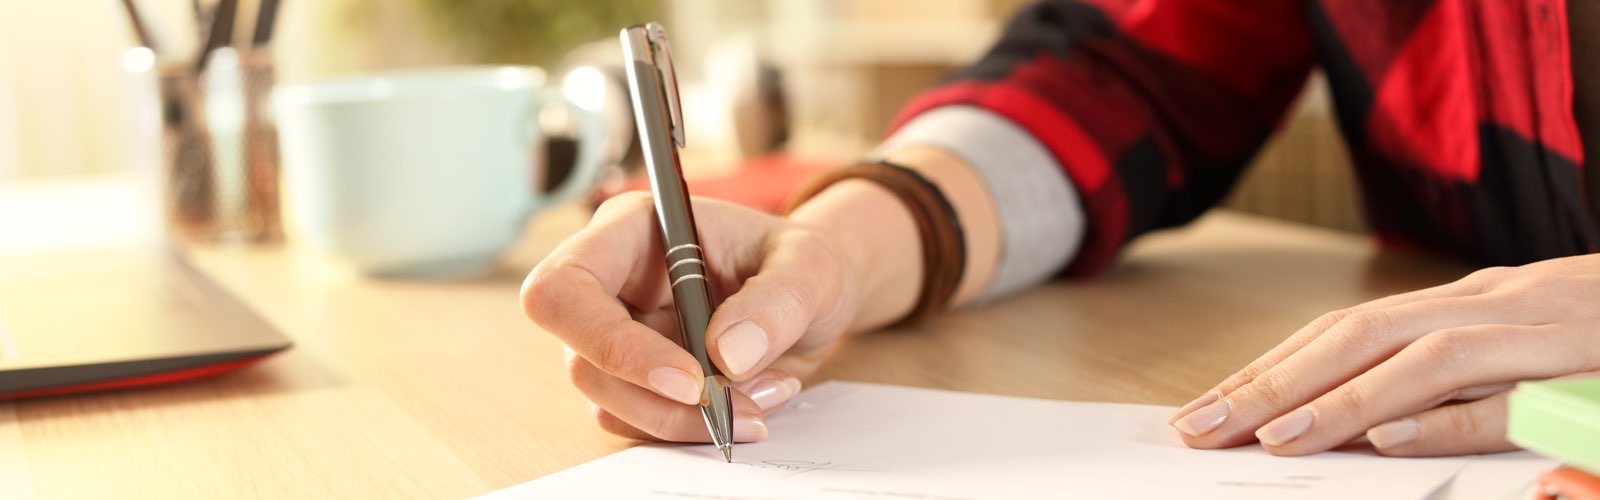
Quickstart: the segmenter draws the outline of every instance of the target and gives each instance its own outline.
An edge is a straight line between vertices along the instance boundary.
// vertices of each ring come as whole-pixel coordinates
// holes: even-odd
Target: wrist
[[[971,167],[958,157],[944,150],[934,147],[912,146],[890,151],[887,160],[917,171],[924,179],[938,187],[946,202],[953,208],[964,239],[965,261],[960,281],[948,305],[958,306],[976,299],[988,283],[996,267],[1000,250],[1000,242],[997,212],[983,181]]]
[[[923,277],[921,245],[916,224],[908,208],[889,190],[873,182],[860,179],[846,179],[828,187],[795,209],[789,216],[791,221],[815,231],[834,244],[844,257],[847,269],[842,270],[853,275],[859,288],[860,301],[849,329],[851,333],[883,327],[905,316],[915,306]]]

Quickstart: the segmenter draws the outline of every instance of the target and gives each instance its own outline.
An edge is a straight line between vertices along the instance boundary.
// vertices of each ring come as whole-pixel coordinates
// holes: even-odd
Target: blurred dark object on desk
[[[599,150],[607,172],[601,175],[603,179],[623,177],[642,170],[642,154],[634,124],[618,42],[612,35],[576,48],[567,54],[554,68],[553,75],[563,94],[572,98],[574,104],[596,114],[602,124],[604,141]],[[544,146],[545,177],[537,180],[541,189],[559,185],[570,175],[577,153],[577,125],[563,109],[551,108],[539,117],[541,127],[548,132]]]
[[[736,36],[720,40],[704,58],[705,76],[696,79],[694,91],[684,94],[690,154],[720,148],[735,161],[714,163],[733,167],[708,169],[701,158],[685,158],[691,194],[730,201],[768,212],[776,212],[794,189],[808,177],[836,165],[836,161],[801,157],[783,150],[791,134],[791,120],[781,71],[763,56],[763,50],[753,38]],[[593,194],[594,205],[625,191],[648,190],[639,143],[617,40],[609,37],[574,49],[555,67],[564,92],[583,105],[586,101],[605,123],[607,142],[603,150],[611,172]],[[552,167],[569,165],[576,152],[575,144],[558,117],[544,127],[553,131],[546,143],[546,160]],[[562,168],[549,168],[543,186],[558,185],[568,173]],[[713,136],[708,131],[720,131],[719,141],[706,139]],[[716,174],[695,175],[710,170]]]

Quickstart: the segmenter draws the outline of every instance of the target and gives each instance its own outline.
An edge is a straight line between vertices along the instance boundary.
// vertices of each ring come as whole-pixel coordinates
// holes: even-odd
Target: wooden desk
[[[589,405],[564,378],[561,344],[523,319],[516,299],[521,276],[557,239],[582,223],[582,213],[571,211],[544,218],[498,276],[463,282],[386,282],[362,278],[331,262],[288,248],[195,250],[197,264],[295,339],[295,348],[252,369],[214,379],[168,387],[0,404],[0,498],[466,497],[523,482],[626,448],[631,442],[605,434],[592,423]],[[1322,312],[1459,277],[1466,268],[1374,253],[1366,239],[1218,212],[1189,228],[1144,238],[1107,277],[1087,283],[1055,283],[982,308],[955,313],[920,328],[871,334],[848,342],[813,382],[844,379],[1047,398],[1181,405]],[[785,439],[783,428],[773,428],[774,439]]]

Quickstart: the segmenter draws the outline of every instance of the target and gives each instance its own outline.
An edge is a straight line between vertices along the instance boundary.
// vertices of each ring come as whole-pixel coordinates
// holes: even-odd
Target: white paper
[[[725,463],[711,445],[644,444],[537,480],[486,495],[490,499],[549,498],[839,499],[846,498],[924,499],[1081,498],[1092,497],[1230,499],[1277,498],[1318,499],[1421,499],[1446,492],[1443,488],[1472,458],[1403,459],[1379,457],[1369,451],[1338,451],[1297,458],[1274,457],[1255,445],[1226,450],[1195,450],[1185,447],[1165,421],[1172,407],[1053,401],[832,381],[798,395],[786,409],[767,420],[773,435],[765,442],[734,446],[734,464]]]
[[[1560,465],[1560,461],[1526,451],[1477,456],[1452,479],[1428,500],[1521,500],[1533,498],[1537,478],[1541,473],[1554,469]]]

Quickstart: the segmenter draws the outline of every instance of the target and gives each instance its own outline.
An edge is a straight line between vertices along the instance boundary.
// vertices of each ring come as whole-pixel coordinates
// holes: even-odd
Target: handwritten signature
[[[840,466],[832,462],[820,462],[801,460],[765,460],[757,463],[747,462],[734,462],[756,468],[788,472],[801,473],[825,470],[835,469]]]
[[[784,472],[788,476],[820,471],[845,472],[881,472],[880,470],[850,466],[829,461],[787,460],[763,460],[759,462],[732,462],[741,465],[745,465],[757,469]]]

